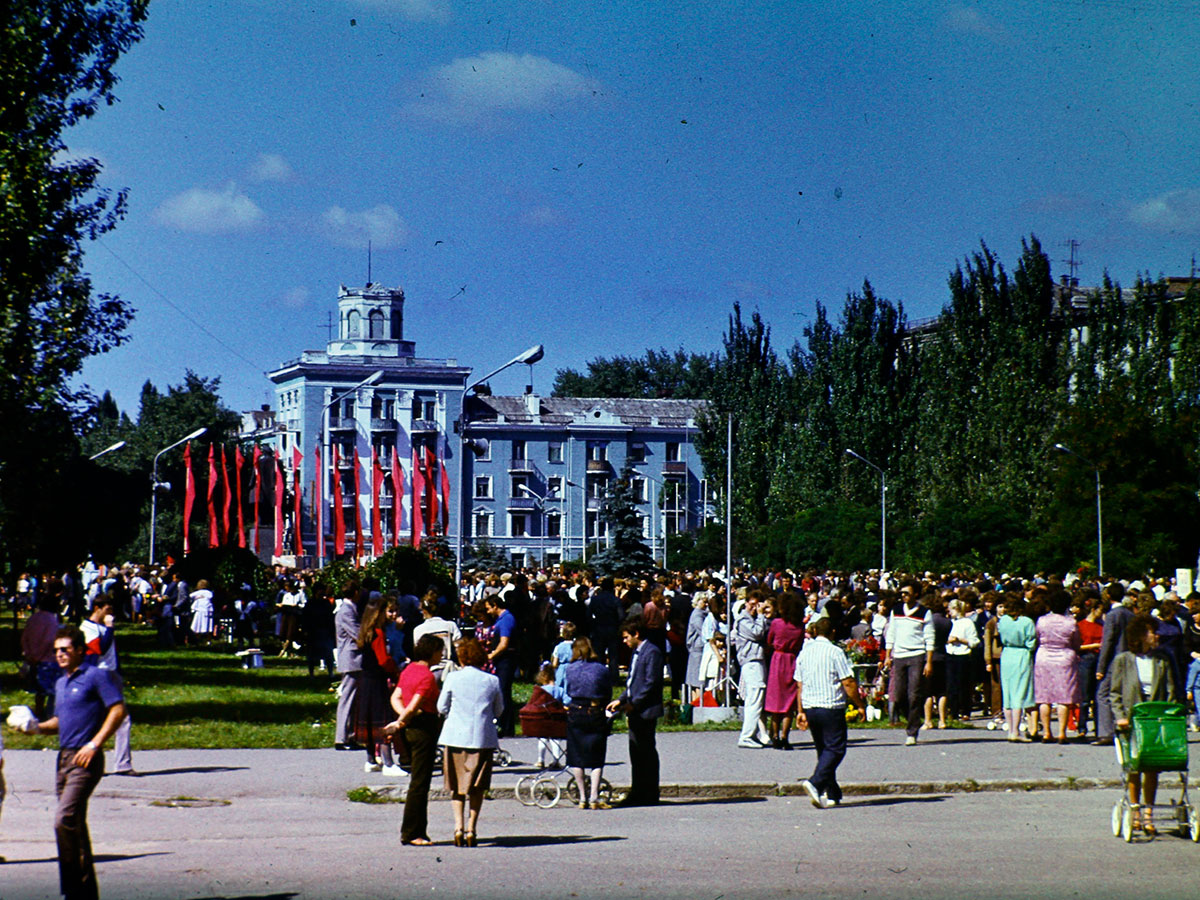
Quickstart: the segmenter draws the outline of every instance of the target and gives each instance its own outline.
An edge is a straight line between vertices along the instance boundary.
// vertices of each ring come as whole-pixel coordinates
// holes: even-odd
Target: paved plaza
[[[815,756],[807,742],[791,752],[738,750],[731,732],[660,734],[665,802],[660,807],[609,811],[527,808],[511,799],[511,788],[537,756],[533,740],[505,740],[515,764],[499,771],[481,819],[481,847],[466,850],[450,846],[450,805],[442,799],[431,802],[432,849],[399,846],[400,805],[351,803],[345,791],[360,786],[403,785],[405,781],[362,773],[362,754],[320,750],[152,751],[135,755],[140,778],[105,777],[93,799],[90,818],[102,893],[108,897],[235,898],[452,897],[765,897],[769,896],[962,897],[968,885],[987,896],[1186,897],[1193,889],[1200,846],[1170,834],[1128,845],[1111,837],[1108,823],[1118,772],[1111,749],[1079,745],[1014,745],[983,729],[923,733],[917,748],[903,747],[903,731],[852,730],[850,751],[840,773],[849,797],[840,809],[817,811],[798,792],[798,779],[810,773]],[[9,794],[0,823],[0,899],[56,897],[51,752],[8,751]],[[627,748],[623,735],[610,741],[609,777],[617,786],[627,782]],[[1163,802],[1178,794],[1178,777],[1164,776]]]

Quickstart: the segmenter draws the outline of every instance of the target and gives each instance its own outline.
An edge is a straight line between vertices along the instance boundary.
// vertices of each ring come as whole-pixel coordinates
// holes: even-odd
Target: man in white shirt
[[[843,796],[836,779],[836,770],[846,753],[848,731],[845,716],[847,703],[851,702],[863,712],[865,707],[851,664],[843,651],[828,639],[833,625],[827,616],[812,620],[807,629],[811,639],[805,642],[796,662],[794,677],[797,687],[798,727],[810,729],[818,756],[814,772],[802,785],[815,806],[823,809],[838,805]]]

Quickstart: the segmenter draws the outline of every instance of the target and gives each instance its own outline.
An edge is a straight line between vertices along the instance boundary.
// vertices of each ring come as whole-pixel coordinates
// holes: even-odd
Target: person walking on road
[[[119,690],[124,687],[115,640],[113,611],[116,605],[111,594],[106,593],[96,599],[89,617],[83,620],[80,627],[85,639],[87,662],[108,673]],[[131,732],[132,720],[127,708],[115,735],[115,745],[114,774],[125,776],[136,776],[131,757]]]
[[[354,749],[355,743],[348,733],[347,726],[350,715],[355,706],[359,682],[362,676],[362,653],[357,644],[358,633],[361,625],[361,610],[365,598],[361,598],[358,584],[350,579],[343,586],[334,616],[336,648],[336,668],[342,679],[338,688],[335,733],[335,749]]]
[[[917,599],[917,586],[910,582],[901,588],[902,602],[892,610],[886,635],[886,649],[881,667],[891,675],[891,698],[898,710],[903,704],[907,710],[905,745],[914,746],[923,721],[924,703],[922,685],[932,674],[935,636],[932,613]]]
[[[829,640],[833,625],[828,617],[814,619],[807,628],[812,640],[805,642],[796,662],[795,675],[798,708],[797,725],[811,731],[818,758],[813,774],[801,784],[815,806],[823,809],[836,806],[841,802],[842,792],[836,778],[836,769],[846,754],[848,731],[845,714],[847,703],[852,703],[861,711],[865,711],[865,704],[846,654]]]
[[[88,800],[104,773],[103,745],[117,729],[126,713],[120,688],[110,674],[87,662],[85,637],[80,630],[68,627],[60,629],[54,645],[56,657],[64,671],[56,687],[56,716],[36,725],[35,734],[59,734],[60,749],[57,762],[56,793],[58,800],[55,822],[61,894],[70,900],[94,900],[98,894],[92,849],[86,820]]]
[[[614,713],[623,711],[627,717],[631,777],[631,789],[620,806],[644,806],[658,804],[660,797],[659,772],[659,758],[656,745],[657,720],[663,715],[663,679],[664,659],[658,648],[645,639],[645,627],[639,619],[632,619],[622,625],[622,638],[627,647],[633,652],[625,691],[606,707]]]

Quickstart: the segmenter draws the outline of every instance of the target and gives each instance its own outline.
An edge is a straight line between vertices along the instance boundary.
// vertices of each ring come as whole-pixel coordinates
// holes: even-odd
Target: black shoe
[[[1094,746],[1112,746],[1114,742],[1113,738],[1109,737],[1110,738],[1098,738],[1090,743]]]
[[[355,742],[352,741],[344,743],[335,743],[334,749],[340,751],[359,751],[364,749],[362,746]]]

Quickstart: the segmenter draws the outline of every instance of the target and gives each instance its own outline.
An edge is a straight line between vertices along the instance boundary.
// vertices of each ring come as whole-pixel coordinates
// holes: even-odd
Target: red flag
[[[380,504],[384,473],[379,461],[376,448],[372,445],[372,554],[376,557],[381,556],[383,552],[384,542],[382,530],[382,520]]]
[[[305,554],[302,538],[302,507],[301,472],[302,455],[298,447],[294,447],[293,458],[294,511],[294,551],[299,557]]]
[[[412,545],[415,549],[420,547],[424,525],[424,517],[423,513],[425,480],[422,473],[419,458],[420,452],[418,448],[414,448],[413,453],[412,480],[413,484],[412,505]]]
[[[254,517],[253,521],[254,541],[254,551],[257,556],[260,552],[260,512],[261,490],[261,470],[260,466],[261,456],[261,447],[256,444],[253,449],[252,459],[254,483]]]
[[[358,452],[356,444],[353,454],[353,468],[354,488],[353,492],[354,508],[355,540],[355,564],[358,565],[364,553],[364,541],[360,500],[361,470]]]
[[[215,495],[218,479],[216,463],[215,445],[210,444],[208,481],[207,490],[207,510],[209,526],[209,545],[211,549],[219,546],[218,533],[218,522],[215,509]]]
[[[345,553],[345,523],[342,492],[342,481],[338,445],[334,443],[332,450],[333,483],[332,492],[333,504],[332,508],[334,535],[334,553],[338,558]]]
[[[246,545],[242,485],[242,471],[245,460],[240,445],[235,445],[235,488],[237,500],[237,521],[238,547],[244,549]]]
[[[314,448],[314,465],[315,475],[313,485],[313,508],[315,516],[316,534],[316,552],[319,565],[323,562],[325,556],[323,482],[325,477],[322,467],[322,460],[320,444]]]
[[[284,494],[286,490],[286,478],[283,469],[283,460],[277,456],[273,459],[274,467],[274,523],[275,529],[273,554],[278,557],[283,555],[283,541],[284,521],[283,512]]]
[[[185,490],[183,524],[183,550],[185,557],[190,551],[190,522],[195,499],[195,483],[191,457],[190,442],[185,445],[183,456],[185,464]]]
[[[223,512],[223,523],[221,535],[221,540],[224,545],[229,542],[231,518],[231,504],[232,498],[230,487],[226,448],[223,443],[221,453],[221,468],[222,475],[221,484],[224,495]]]
[[[392,547],[398,546],[401,528],[404,491],[404,482],[403,473],[400,463],[397,448],[393,445],[392,451],[391,470],[393,486],[393,517],[394,521],[392,539]]]
[[[437,463],[435,451],[431,444],[425,447],[425,475],[426,493],[428,507],[425,524],[428,533],[433,534],[437,532],[438,514],[437,473]]]
[[[441,491],[442,533],[448,535],[450,506],[450,484],[448,470],[446,464],[446,440],[444,434],[440,439],[441,459],[440,457]]]

